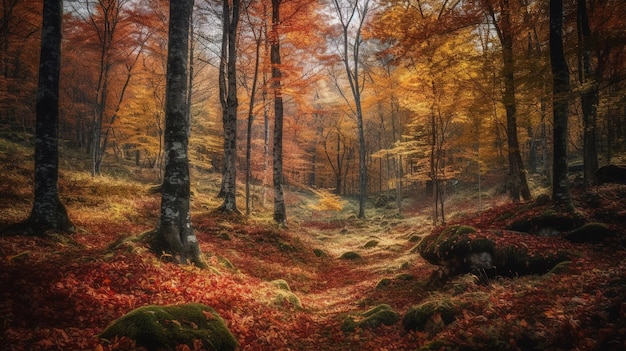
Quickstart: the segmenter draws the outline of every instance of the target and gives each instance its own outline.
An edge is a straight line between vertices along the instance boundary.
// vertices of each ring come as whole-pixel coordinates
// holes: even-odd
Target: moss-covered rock
[[[458,311],[458,307],[456,303],[449,299],[440,299],[438,300],[432,300],[410,307],[409,309],[403,317],[402,324],[405,330],[412,330],[427,331],[433,333],[440,331],[446,325],[453,322]]]
[[[531,252],[523,245],[518,245],[517,240],[506,240],[502,232],[490,231],[477,232],[473,227],[456,225],[445,228],[440,232],[432,234],[424,238],[417,246],[417,250],[423,258],[432,264],[444,267],[444,277],[454,276],[459,274],[472,273],[480,277],[489,277],[497,275],[508,276],[545,273],[561,261],[567,260],[569,256],[567,252]]]
[[[373,239],[366,242],[363,247],[366,249],[368,249],[376,247],[379,243],[379,241],[374,239]]]
[[[344,253],[340,256],[340,259],[349,260],[361,260],[362,258],[362,256],[356,252],[353,251],[349,251]]]
[[[551,207],[544,210],[541,214],[530,217],[521,218],[514,221],[504,229],[545,236],[559,235],[561,233],[567,232],[584,225],[586,221],[583,215],[574,211],[564,211]]]
[[[324,258],[328,256],[326,252],[321,249],[317,248],[316,248],[312,250],[314,251],[312,252],[316,255],[315,256],[320,258]]]
[[[274,300],[274,305],[281,307],[286,307],[289,309],[295,309],[299,310],[303,308],[301,301],[297,295],[290,291],[279,289]]]
[[[377,283],[375,287],[377,289],[381,289],[391,285],[392,284],[392,280],[389,278],[381,278]]]
[[[195,340],[201,340],[204,347],[209,350],[220,351],[236,350],[238,346],[237,341],[226,326],[223,320],[213,308],[201,304],[191,303],[190,304],[161,306],[151,305],[138,308],[116,320],[99,335],[100,338],[107,340],[125,336],[135,341],[139,345],[149,350],[170,349],[175,349],[177,345],[185,344],[192,348]]]
[[[400,315],[390,306],[386,304],[381,304],[361,313],[347,317],[342,324],[341,329],[345,332],[351,332],[358,328],[364,329],[365,328],[376,328],[382,325],[392,325],[396,323],[400,320]]]
[[[271,281],[271,284],[282,290],[289,291],[291,291],[289,284],[285,280],[281,279],[279,279]]]
[[[587,242],[589,243],[598,242],[603,240],[614,235],[614,234],[605,224],[599,223],[588,223],[573,230],[566,235],[565,234],[565,239],[572,242],[583,243]]]

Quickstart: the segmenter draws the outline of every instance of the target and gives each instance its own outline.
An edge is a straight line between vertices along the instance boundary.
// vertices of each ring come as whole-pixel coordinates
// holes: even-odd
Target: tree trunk
[[[511,26],[510,9],[508,0],[503,0],[502,3],[500,22],[498,33],[501,38],[505,89],[503,99],[505,107],[507,119],[507,130],[509,173],[509,193],[513,202],[520,202],[520,196],[525,200],[530,200],[530,192],[526,178],[526,174],[521,156],[517,132],[517,122],[514,74],[513,35]]]
[[[188,56],[188,47],[190,16],[193,6],[193,0],[170,1],[170,12],[166,96],[166,122],[164,138],[166,159],[164,178],[162,188],[161,211],[159,225],[152,240],[152,249],[158,254],[165,252],[169,254],[179,262],[185,264],[189,261],[197,266],[206,267],[201,258],[198,242],[192,230],[190,215],[190,185],[188,151],[188,126],[186,98],[187,94]]]
[[[223,102],[224,114],[223,118],[224,126],[224,168],[222,188],[224,201],[219,210],[227,212],[232,212],[240,214],[236,204],[236,184],[237,150],[236,146],[237,140],[237,110],[238,106],[236,72],[236,53],[237,31],[240,14],[240,0],[233,0],[232,13],[229,9],[228,0],[224,0],[224,30],[227,34],[226,38],[228,43],[227,48],[228,52],[227,65],[227,86],[225,96],[225,105]],[[220,95],[224,98],[224,92]]]
[[[65,208],[59,199],[58,184],[58,140],[59,94],[59,83],[61,56],[61,38],[62,0],[45,0],[44,3],[37,100],[36,105],[35,165],[35,181],[34,202],[31,214],[25,223],[21,224],[30,234],[41,235],[47,230],[74,232],[74,226],[69,218]]]
[[[579,58],[579,80],[582,87],[581,98],[581,104],[583,116],[583,142],[584,186],[587,188],[594,183],[594,175],[598,168],[598,159],[596,139],[597,132],[596,127],[597,107],[599,98],[598,95],[598,88],[591,65],[589,47],[591,39],[591,32],[587,13],[585,0],[578,0],[577,22],[578,28]]]
[[[278,28],[280,24],[280,5],[283,0],[272,0],[272,28],[270,57],[272,68],[272,74],[274,94],[274,104],[275,120],[274,124],[273,167],[274,205],[274,211],[273,218],[279,224],[283,225],[287,222],[283,190],[283,167],[282,150],[283,128],[283,105],[281,79],[282,75],[280,67],[281,62],[280,53],[280,44]]]
[[[562,37],[563,23],[563,5],[562,0],[550,0],[550,52],[551,68],[553,76],[553,110],[554,126],[553,185],[552,196],[555,203],[571,208],[573,207],[571,199],[567,176],[568,167],[567,162],[567,142],[568,120],[569,93],[570,89],[569,76],[569,71],[564,53]]]
[[[246,215],[250,215],[251,209],[250,197],[251,169],[251,153],[252,131],[254,116],[255,97],[259,75],[260,53],[262,34],[262,30],[260,30],[257,37],[255,37],[255,60],[253,77],[248,112],[246,143],[246,182],[245,186],[246,198]]]

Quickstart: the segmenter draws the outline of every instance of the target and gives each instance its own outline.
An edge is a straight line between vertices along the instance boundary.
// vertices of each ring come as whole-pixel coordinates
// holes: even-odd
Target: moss
[[[317,249],[313,249],[313,253],[314,253],[316,257],[323,258],[328,256],[325,251],[321,250],[323,249],[315,248]]]
[[[400,320],[400,315],[387,304],[381,304],[356,315],[347,317],[342,324],[341,329],[345,332],[349,332],[353,331],[357,328],[376,328],[382,325],[392,325],[396,323]]]
[[[341,259],[350,260],[361,260],[362,258],[362,256],[361,255],[357,253],[352,251],[350,251],[343,253],[340,257]]]
[[[415,279],[415,278],[412,274],[406,273],[402,273],[395,276],[396,281],[397,280],[410,281]]]
[[[174,349],[178,345],[185,344],[192,348],[195,340],[201,340],[204,346],[210,350],[234,350],[238,347],[238,343],[226,326],[222,318],[210,307],[199,304],[192,303],[181,305],[159,306],[152,305],[138,308],[116,320],[98,336],[109,341],[117,337],[125,336],[136,341],[137,345],[145,347],[149,350],[168,349]]]
[[[569,268],[572,263],[572,261],[562,261],[554,266],[549,272],[549,273],[554,274],[568,273],[571,269]]]
[[[417,330],[434,332],[440,330],[444,326],[454,321],[457,310],[456,304],[451,299],[444,299],[440,300],[433,300],[425,302],[421,304],[412,306],[403,317],[402,324],[405,330]]]
[[[300,300],[297,295],[296,295],[290,291],[282,290],[281,288],[278,292],[274,301],[274,305],[280,306],[298,309],[298,310],[304,308]]]
[[[579,243],[590,242],[597,242],[601,241],[606,238],[615,235],[606,225],[602,223],[595,223],[588,223],[580,227],[573,230],[564,237],[570,241]]]
[[[391,279],[387,278],[383,278],[379,280],[375,287],[377,289],[381,289],[390,285],[391,285],[392,281]]]
[[[369,241],[365,243],[363,247],[366,249],[368,249],[376,247],[379,243],[379,241],[377,240],[369,240]]]
[[[286,281],[282,279],[279,279],[271,281],[271,284],[275,286],[281,290],[287,291],[291,291],[289,284]]]
[[[432,234],[426,237],[415,247],[422,257],[432,264],[439,265],[445,265],[445,263],[466,256],[471,252],[482,252],[493,253],[495,245],[492,240],[482,236],[475,236],[471,237],[468,235],[477,233],[476,229],[470,226],[454,225],[445,228],[442,232]]]

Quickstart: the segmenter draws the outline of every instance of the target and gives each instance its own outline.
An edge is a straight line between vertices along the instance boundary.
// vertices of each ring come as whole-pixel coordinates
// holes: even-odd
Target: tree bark
[[[237,150],[236,146],[237,140],[237,110],[238,106],[236,72],[236,57],[237,31],[240,14],[240,0],[234,0],[232,4],[232,12],[228,4],[229,0],[224,0],[223,12],[224,32],[228,34],[222,36],[227,39],[228,46],[223,45],[221,49],[227,48],[227,80],[226,91],[221,92],[222,98],[226,100],[222,102],[223,112],[224,134],[224,164],[222,188],[223,203],[218,209],[222,211],[240,214],[236,204],[236,184]],[[222,53],[222,64],[224,64],[224,53]],[[223,89],[223,83],[219,86]],[[224,66],[219,68],[223,70]]]
[[[579,81],[582,86],[581,99],[581,104],[583,116],[583,158],[584,186],[587,188],[594,183],[594,175],[598,168],[598,159],[596,139],[597,134],[596,127],[597,107],[599,100],[597,83],[591,65],[589,46],[591,41],[591,33],[585,0],[578,0],[577,20],[578,30],[579,56]]]
[[[26,229],[29,234],[42,235],[48,230],[74,232],[74,226],[70,220],[66,210],[59,198],[58,183],[58,174],[59,84],[61,57],[62,0],[44,0],[43,17],[36,112],[34,203],[30,216],[25,223],[19,225]]]
[[[499,35],[502,46],[502,52],[504,76],[504,84],[505,88],[504,92],[503,101],[505,106],[507,121],[508,158],[509,166],[509,183],[508,181],[509,194],[513,202],[520,202],[520,196],[526,201],[531,197],[526,177],[526,173],[521,156],[518,139],[514,71],[513,40],[513,35],[510,16],[511,12],[510,6],[508,0],[502,0],[501,5],[500,23],[497,27],[497,31]]]
[[[177,262],[184,264],[190,262],[201,267],[206,267],[201,258],[198,242],[191,226],[190,211],[190,183],[188,153],[188,126],[186,98],[187,94],[187,88],[189,36],[190,17],[193,6],[193,0],[170,1],[170,13],[166,94],[166,123],[164,136],[166,160],[162,192],[160,221],[152,241],[152,248],[158,255],[163,251],[175,258]]]
[[[563,4],[562,0],[550,0],[550,54],[551,68],[553,76],[553,108],[554,128],[553,137],[554,141],[553,164],[553,186],[552,193],[553,201],[559,205],[564,205],[571,208],[573,207],[571,199],[567,176],[568,167],[567,162],[567,141],[569,94],[570,88],[569,75],[569,71],[564,53],[562,37],[563,23]]]
[[[274,211],[273,218],[278,224],[285,225],[287,220],[283,189],[283,168],[282,159],[283,119],[284,115],[282,93],[281,79],[282,75],[280,67],[281,62],[280,51],[280,44],[278,28],[280,24],[280,5],[283,0],[272,0],[272,29],[270,55],[270,59],[272,67],[272,73],[274,96],[274,105],[275,119],[274,123],[273,168],[274,206]]]

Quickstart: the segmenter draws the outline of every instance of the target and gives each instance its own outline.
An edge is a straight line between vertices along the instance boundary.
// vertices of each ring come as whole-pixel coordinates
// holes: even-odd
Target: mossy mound
[[[580,213],[571,211],[564,211],[556,210],[553,208],[548,208],[540,214],[541,215],[517,219],[510,224],[504,229],[539,235],[546,235],[546,233],[553,233],[553,235],[570,231],[584,225],[586,221],[584,217]]]
[[[376,328],[382,325],[392,325],[396,323],[400,320],[400,315],[387,304],[381,304],[366,311],[346,318],[342,324],[341,329],[345,332],[351,332],[358,328],[362,329],[369,328]]]
[[[432,234],[424,238],[417,246],[417,250],[423,258],[432,264],[444,267],[447,276],[451,276],[468,273],[472,273],[482,277],[488,277],[497,275],[508,276],[545,273],[560,262],[568,259],[568,254],[564,252],[531,252],[522,245],[517,245],[517,240],[505,238],[503,233],[494,231],[488,232],[480,232],[469,226],[455,225],[443,229],[441,232]]]
[[[271,281],[271,284],[275,286],[281,290],[287,291],[291,291],[289,284],[285,280],[281,279],[278,279]]]
[[[274,300],[274,305],[281,307],[286,307],[289,309],[295,309],[300,310],[304,308],[299,297],[290,291],[279,289]]]
[[[315,248],[314,250],[313,248],[313,253],[314,253],[316,257],[320,258],[324,258],[328,256],[326,252],[321,249],[317,248]]]
[[[194,348],[194,340],[201,340],[204,347],[209,350],[220,351],[237,350],[238,342],[228,329],[223,320],[213,308],[201,304],[191,303],[190,304],[161,306],[151,305],[138,308],[116,320],[99,335],[100,338],[107,340],[125,336],[135,341],[139,345],[149,350],[170,349],[175,349],[177,345],[187,345]]]
[[[344,253],[338,258],[342,259],[347,260],[361,260],[362,258],[362,256],[356,252],[352,251],[349,251]]]
[[[458,304],[450,299],[443,299],[427,301],[421,304],[410,307],[402,319],[402,324],[405,330],[414,330],[425,331],[435,333],[439,331],[448,324],[452,323],[454,320],[459,308]]]
[[[564,238],[569,241],[579,243],[589,243],[598,242],[615,235],[615,233],[608,228],[605,224],[599,223],[588,223],[573,230],[567,234]]]
[[[379,241],[377,240],[372,239],[365,243],[363,247],[366,249],[368,249],[376,247],[379,243]]]

